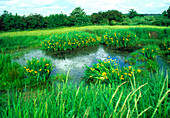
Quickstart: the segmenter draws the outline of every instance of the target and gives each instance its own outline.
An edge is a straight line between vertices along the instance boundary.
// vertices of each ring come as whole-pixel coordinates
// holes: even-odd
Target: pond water
[[[70,68],[70,70],[69,75],[73,78],[72,81],[73,82],[80,82],[81,79],[84,74],[85,69],[85,65],[90,66],[92,66],[93,63],[97,63],[99,59],[100,60],[105,60],[109,56],[113,57],[112,58],[117,60],[121,66],[124,66],[125,64],[125,57],[129,57],[129,53],[116,52],[112,50],[105,46],[101,45],[99,46],[82,48],[80,49],[76,49],[72,51],[66,51],[58,53],[59,54],[53,52],[45,51],[38,49],[30,50],[30,52],[26,53],[21,57],[18,59],[16,59],[14,60],[22,65],[24,65],[26,64],[26,60],[31,60],[29,59],[35,58],[39,59],[42,58],[51,59],[52,62],[55,67],[52,72],[51,75],[55,75],[57,73],[67,73]]]
[[[90,66],[92,66],[93,63],[97,63],[99,59],[100,60],[105,60],[109,56],[113,59],[114,59],[118,62],[120,66],[124,66],[125,64],[125,58],[128,58],[130,54],[131,53],[125,52],[116,51],[106,46],[102,45],[98,46],[92,47],[87,47],[79,49],[75,49],[72,51],[66,51],[54,53],[54,52],[45,51],[38,49],[31,50],[27,53],[26,53],[21,57],[18,59],[16,59],[14,60],[22,65],[24,65],[26,64],[26,60],[29,60],[33,58],[38,58],[36,59],[42,58],[51,59],[52,62],[55,67],[52,71],[51,76],[56,74],[58,73],[62,73],[66,74],[70,68],[69,76],[70,74],[71,78],[75,78],[70,80],[73,83],[79,83],[84,74],[85,70],[85,65]],[[160,64],[163,68],[166,64],[166,61],[163,61],[163,59],[159,57],[157,57],[157,59]],[[167,65],[166,69],[168,67]]]

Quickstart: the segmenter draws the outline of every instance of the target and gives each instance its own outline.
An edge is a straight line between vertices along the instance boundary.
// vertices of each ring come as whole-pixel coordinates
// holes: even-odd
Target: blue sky
[[[165,10],[167,10],[170,5],[170,0],[0,0],[0,15],[2,15],[4,10],[8,10],[7,11],[12,13],[13,14],[17,13],[20,15],[28,15],[31,13],[36,13],[44,15],[42,16],[47,16],[51,14],[62,13],[69,15],[74,8],[76,7],[80,7],[89,15],[93,13],[96,13],[100,11],[115,10],[117,10],[123,13],[128,13],[128,10],[133,9],[134,9],[139,13],[146,13],[148,14],[153,13],[157,14],[161,13]]]

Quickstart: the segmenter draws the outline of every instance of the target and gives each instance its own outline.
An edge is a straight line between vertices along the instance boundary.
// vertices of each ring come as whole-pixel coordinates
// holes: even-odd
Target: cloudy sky
[[[128,10],[133,9],[134,9],[139,13],[148,13],[146,14],[153,13],[157,13],[155,14],[161,13],[165,10],[167,10],[170,5],[170,0],[0,0],[0,15],[2,15],[4,10],[6,10],[11,13],[14,14],[18,13],[20,15],[28,15],[31,13],[36,13],[41,14],[44,16],[52,14],[61,13],[61,12],[65,14],[69,15],[74,8],[76,7],[80,7],[89,15],[93,13],[96,13],[100,11],[115,10],[117,10],[123,13],[128,13]]]

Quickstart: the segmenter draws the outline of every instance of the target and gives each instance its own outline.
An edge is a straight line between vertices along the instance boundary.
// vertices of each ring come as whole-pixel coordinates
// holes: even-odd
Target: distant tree
[[[110,21],[114,22],[112,21],[119,22],[123,21],[122,17],[123,19],[123,17],[122,13],[116,10],[109,10],[105,12],[102,12],[94,13],[91,15],[92,23],[95,24],[108,24],[112,22]]]
[[[134,18],[132,17],[138,16],[138,14],[134,9],[130,9],[129,12],[128,16],[130,17],[128,18]]]
[[[170,19],[170,5],[169,8],[166,10],[162,12],[162,15]]]
[[[89,19],[84,11],[85,10],[80,8],[82,7],[76,7],[72,12],[71,14],[70,12],[70,18],[71,18],[75,19],[71,21],[75,21],[75,24],[78,25],[85,25],[89,23],[90,21],[90,19]]]
[[[170,20],[170,5],[167,11],[167,16]]]
[[[61,14],[54,14],[56,15],[51,15],[48,17],[46,17],[47,25],[47,27],[52,28],[56,27],[65,26],[67,25],[67,18],[68,20],[67,15]]]

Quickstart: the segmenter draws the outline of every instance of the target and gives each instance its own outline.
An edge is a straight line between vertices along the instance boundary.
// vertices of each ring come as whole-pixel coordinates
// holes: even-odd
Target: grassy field
[[[0,115],[2,118],[23,117],[59,117],[63,118],[68,117],[74,118],[75,117],[92,117],[97,118],[101,117],[106,118],[134,118],[147,117],[156,118],[161,117],[165,118],[170,117],[169,113],[170,111],[169,95],[170,91],[169,87],[170,83],[169,78],[169,68],[166,70],[159,70],[156,58],[157,56],[161,56],[168,61],[170,61],[170,27],[144,26],[85,26],[83,27],[71,27],[55,29],[28,31],[6,32],[0,33],[0,47],[1,51],[0,56]],[[32,48],[38,48],[43,50],[57,52],[61,51],[74,50],[76,48],[80,48],[102,44],[112,47],[116,50],[131,50],[135,51],[130,54],[131,57],[125,61],[130,65],[120,68],[116,62],[110,56],[104,61],[100,61],[90,67],[86,66],[86,70],[84,74],[83,80],[80,85],[68,84],[69,76],[69,72],[65,75],[61,76],[60,80],[64,80],[62,84],[54,84],[53,80],[49,76],[52,70],[52,64],[50,60],[42,59],[38,60],[36,59],[28,60],[25,66],[21,66],[21,65],[12,61],[15,56],[13,52],[25,50]],[[142,63],[137,65],[137,61]]]
[[[136,28],[148,28],[161,29],[159,28],[164,29],[170,29],[170,27],[166,27],[154,26],[140,25],[142,26],[122,26],[117,25],[115,26],[92,26],[76,27],[69,27],[63,28],[53,29],[41,30],[29,31],[25,31],[9,32],[4,32],[0,33],[0,37],[6,37],[21,36],[51,36],[49,35],[64,33],[74,31],[80,31],[91,30],[106,29],[121,29]]]

